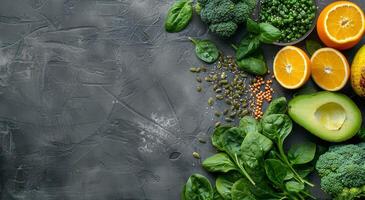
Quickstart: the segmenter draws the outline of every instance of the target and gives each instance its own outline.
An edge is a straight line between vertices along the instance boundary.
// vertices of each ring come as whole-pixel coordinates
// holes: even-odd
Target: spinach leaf
[[[180,199],[182,200],[186,200],[185,195],[186,188],[186,184],[184,184],[183,189],[180,194]]]
[[[189,177],[189,178],[185,186],[185,199],[188,200],[212,200],[213,198],[213,189],[208,179],[205,177],[199,174],[194,174]]]
[[[239,179],[241,180],[236,181],[233,185],[231,189],[231,192],[232,200],[254,200],[256,199],[252,193],[250,191],[248,185],[247,187],[247,182],[243,179]]]
[[[308,142],[306,143],[293,145],[289,150],[288,153],[288,157],[289,161],[293,164],[304,164],[309,162],[313,160],[315,156],[316,150],[316,145],[313,143]]]
[[[234,158],[237,154],[238,157],[240,154],[240,149],[243,139],[244,141],[244,136],[235,130],[235,129],[232,128],[228,130],[221,135],[220,140],[224,151],[232,157],[230,158]]]
[[[276,186],[281,187],[284,183],[285,177],[287,176],[288,170],[285,164],[283,164],[280,160],[274,159],[269,159],[265,160],[265,168],[266,174],[270,181],[274,183]]]
[[[281,97],[273,100],[269,105],[265,112],[263,117],[265,117],[272,114],[285,114],[287,110],[287,101],[285,97]]]
[[[268,44],[270,44],[280,39],[281,35],[281,31],[272,25],[268,23],[260,23],[259,25],[260,29],[260,33],[259,37],[261,42]]]
[[[244,116],[240,121],[239,126],[245,134],[246,136],[248,133],[252,133],[255,132],[260,133],[261,131],[261,127],[258,121],[251,116]]]
[[[230,157],[225,153],[218,153],[208,158],[203,161],[202,165],[207,171],[212,172],[221,172],[225,173],[232,170],[237,170],[238,172],[238,169],[235,164],[231,161]]]
[[[311,166],[312,167],[308,167],[304,169],[297,169],[296,167],[296,170],[301,177],[304,178],[308,176],[309,174],[313,172],[314,168]]]
[[[294,193],[298,193],[303,190],[304,190],[305,187],[303,183],[300,183],[296,181],[289,181],[285,183],[285,187],[287,191]]]
[[[248,32],[258,34],[260,33],[260,28],[259,23],[258,23],[250,18],[248,18],[247,21],[246,27]]]
[[[269,138],[273,140],[279,140],[284,141],[284,140],[290,133],[292,129],[292,122],[288,115],[282,114],[272,114],[267,116],[261,121],[261,122],[263,130],[263,134]]]
[[[222,146],[220,138],[222,134],[228,130],[229,129],[233,127],[228,125],[227,125],[223,125],[218,127],[214,130],[211,140],[212,138],[212,143],[214,147],[215,147],[219,150],[223,151],[223,146]]]
[[[165,30],[172,33],[175,32],[179,32],[186,28],[187,27],[190,21],[193,16],[193,11],[192,0],[179,0],[174,3],[169,10],[166,17],[165,24]]]
[[[231,199],[231,189],[233,185],[237,180],[241,178],[240,174],[233,172],[231,172],[226,174],[218,176],[218,177],[216,180],[216,185],[218,193],[225,199]]]
[[[217,190],[216,186],[215,188],[214,186],[214,191],[213,200],[224,200],[222,196],[221,196]]]
[[[318,49],[322,48],[322,46],[318,41],[314,40],[306,40],[306,42],[305,46],[308,53],[312,56]]]
[[[241,158],[241,145],[244,139],[244,135],[239,132],[235,131],[236,129],[231,128],[223,133],[220,138],[220,140],[223,150],[224,151],[228,154],[239,169],[239,172],[247,178],[254,186],[255,184],[254,182],[244,167],[244,162]]]
[[[236,61],[237,65],[238,65],[239,69],[251,74],[255,75],[259,75],[261,76],[267,73],[268,71],[268,69],[266,63],[262,58],[261,60],[261,56],[259,57],[250,57],[241,59]]]
[[[241,146],[242,158],[249,167],[253,168],[259,166],[259,161],[263,159],[264,155],[271,149],[273,144],[272,141],[263,135],[257,132],[252,132],[247,135],[243,141]]]
[[[165,22],[165,30],[168,32],[179,32],[185,28],[189,23],[192,18],[193,12],[192,0],[179,0],[172,5],[167,14],[167,16]]]
[[[207,63],[212,63],[216,61],[219,57],[219,51],[215,44],[212,42],[208,40],[200,40],[189,37],[189,38],[193,43],[195,46],[195,51],[198,58]]]
[[[250,39],[246,38],[241,41],[239,46],[237,47],[236,52],[236,60],[240,60],[245,58],[252,54],[259,49],[260,45],[260,41],[258,37],[254,37],[256,38]]]

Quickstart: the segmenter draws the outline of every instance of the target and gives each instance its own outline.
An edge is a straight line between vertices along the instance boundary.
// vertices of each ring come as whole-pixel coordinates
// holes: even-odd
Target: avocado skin
[[[288,112],[290,117],[298,124],[314,135],[326,141],[333,142],[342,142],[347,140],[355,136],[361,127],[362,121],[361,111],[358,107],[350,98],[343,94],[325,91],[317,92],[317,93],[301,95],[295,97],[289,101],[288,108]],[[327,129],[319,124],[314,115],[316,109],[325,104],[330,102],[334,102],[339,104],[345,109],[346,113],[346,120],[343,125],[341,129],[334,131],[327,130]]]

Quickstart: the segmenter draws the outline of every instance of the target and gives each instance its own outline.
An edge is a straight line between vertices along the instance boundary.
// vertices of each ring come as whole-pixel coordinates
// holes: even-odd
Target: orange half
[[[350,48],[356,45],[361,39],[364,33],[365,27],[365,19],[364,14],[361,8],[354,3],[347,1],[337,1],[330,4],[321,12],[317,22],[317,26],[318,34],[320,38],[327,46],[341,50]]]
[[[350,75],[350,69],[349,64],[345,56],[340,52],[334,49],[330,48],[323,48],[316,51],[313,55],[311,59],[311,65],[312,77],[314,81],[320,87],[325,90],[332,91],[337,91],[343,88],[346,84],[349,79]]]
[[[310,60],[307,54],[302,50],[296,47],[292,46],[287,46],[280,50],[275,57],[273,67],[275,77],[279,84],[285,88],[290,89],[296,89],[300,87],[305,84],[308,80],[310,76]]]

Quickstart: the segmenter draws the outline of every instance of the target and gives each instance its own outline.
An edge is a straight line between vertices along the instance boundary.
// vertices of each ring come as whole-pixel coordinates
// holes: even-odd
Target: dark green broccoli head
[[[318,172],[321,177],[321,186],[323,190],[338,199],[347,199],[349,200],[357,198],[357,196],[352,197],[355,193],[359,196],[365,194],[360,188],[365,187],[365,142],[357,145],[341,145],[335,146],[330,148],[329,151],[320,156],[316,164],[316,168]]]
[[[226,38],[231,37],[236,31],[238,27],[237,24],[231,21],[227,22],[225,22],[214,24],[212,24],[209,26],[209,30],[214,33],[218,35],[219,37]]]
[[[235,32],[239,24],[245,23],[248,17],[250,17],[254,7],[256,6],[256,0],[198,0],[202,8],[200,14],[201,18],[203,22],[209,25],[209,29],[214,33],[215,33],[219,36],[227,38],[232,36]],[[222,29],[227,27],[227,30]]]
[[[205,4],[204,9],[201,10],[201,17],[205,23],[211,24],[223,22],[231,21],[233,17],[233,13],[235,8],[235,4],[232,1],[228,0],[210,0]]]
[[[233,21],[238,24],[245,23],[247,19],[251,14],[252,10],[249,9],[249,7],[246,3],[240,2],[236,4],[235,9],[233,13],[234,14]]]

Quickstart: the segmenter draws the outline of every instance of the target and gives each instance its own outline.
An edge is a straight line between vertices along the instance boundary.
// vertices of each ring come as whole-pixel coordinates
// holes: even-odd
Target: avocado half
[[[297,96],[290,101],[288,105],[288,112],[291,118],[297,123],[313,134],[322,139],[331,142],[341,142],[352,138],[359,130],[361,128],[362,120],[361,112],[355,103],[348,97],[345,95],[326,91],[312,94],[301,95]]]

